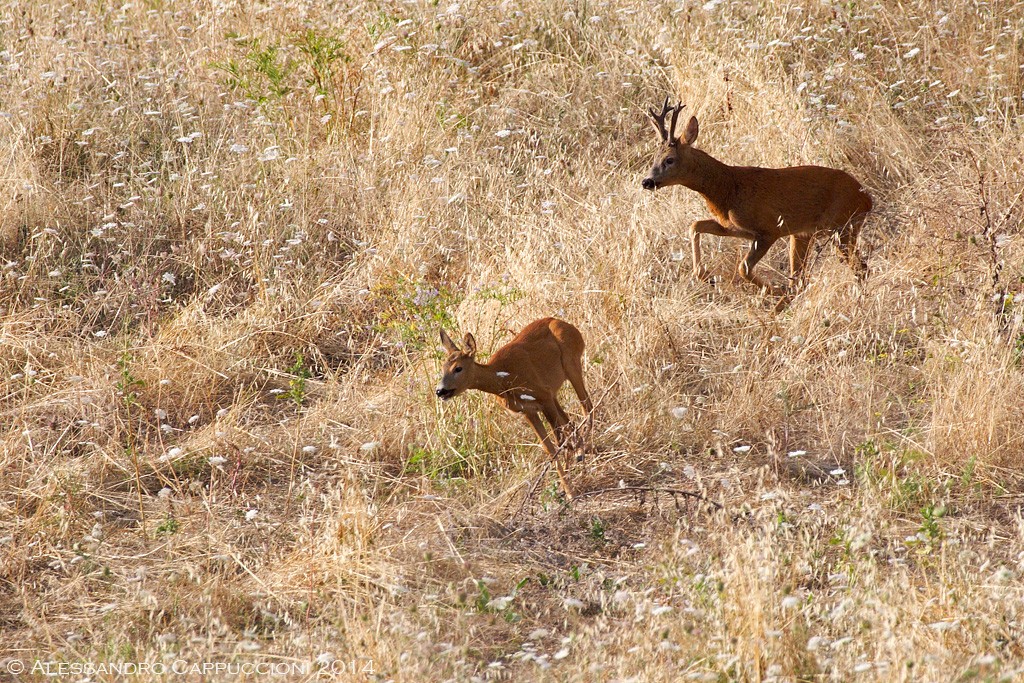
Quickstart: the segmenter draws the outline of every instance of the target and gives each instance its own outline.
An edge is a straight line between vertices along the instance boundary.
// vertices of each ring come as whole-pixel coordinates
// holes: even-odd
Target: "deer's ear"
[[[474,356],[476,352],[476,344],[475,339],[471,333],[466,333],[463,341],[466,353],[470,356]]]
[[[691,116],[687,124],[682,138],[685,144],[691,144],[698,138],[699,126],[697,118],[695,116]]]
[[[443,329],[440,332],[440,339],[443,346],[448,353],[458,353],[459,349],[456,345]]]

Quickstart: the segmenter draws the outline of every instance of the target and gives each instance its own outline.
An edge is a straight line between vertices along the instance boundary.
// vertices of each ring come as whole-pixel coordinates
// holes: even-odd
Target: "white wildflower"
[[[813,636],[808,640],[807,645],[807,651],[815,651],[827,645],[828,643],[828,639],[820,636]]]
[[[487,604],[487,608],[498,611],[505,610],[514,598],[515,597],[511,595],[491,599]]]
[[[956,629],[959,625],[959,620],[955,620],[953,621],[939,621],[928,624],[928,627],[933,630],[941,632]]]
[[[275,160],[281,157],[279,146],[269,146],[258,156],[258,161],[265,162]]]

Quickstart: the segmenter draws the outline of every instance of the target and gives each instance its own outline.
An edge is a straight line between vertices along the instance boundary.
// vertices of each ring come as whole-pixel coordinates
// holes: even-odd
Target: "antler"
[[[668,104],[670,98],[666,97],[660,116],[654,112],[653,108],[649,108],[648,112],[652,120],[662,139],[664,140],[668,140],[668,133],[665,127],[665,118],[670,110]]]
[[[674,108],[671,120],[671,123],[669,131],[669,140],[675,140],[675,134],[676,124],[680,113],[685,106],[680,101]]]
[[[669,141],[675,139],[675,128],[679,114],[685,105],[680,102],[674,107],[669,107],[669,97],[666,97],[660,114],[655,114],[654,110],[649,107],[648,112],[661,137],[665,141]],[[669,112],[673,112],[669,127],[666,131],[665,120]]]

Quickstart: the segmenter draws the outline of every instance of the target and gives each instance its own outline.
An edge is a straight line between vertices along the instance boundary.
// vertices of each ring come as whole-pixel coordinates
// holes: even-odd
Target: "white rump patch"
[[[529,401],[533,401],[537,400],[533,396],[526,394],[521,394],[519,398],[523,400]]]
[[[502,371],[496,372],[497,377],[507,377],[511,374],[510,373]]]

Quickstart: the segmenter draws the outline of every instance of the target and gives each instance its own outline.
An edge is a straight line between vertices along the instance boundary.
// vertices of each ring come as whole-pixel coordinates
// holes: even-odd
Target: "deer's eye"
[[[454,368],[453,372],[455,373],[459,373],[463,371],[463,369],[461,366],[457,366],[459,367]]]
[[[670,157],[665,160],[664,163],[665,166],[669,166],[675,163],[675,159]]]

